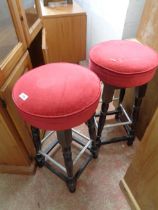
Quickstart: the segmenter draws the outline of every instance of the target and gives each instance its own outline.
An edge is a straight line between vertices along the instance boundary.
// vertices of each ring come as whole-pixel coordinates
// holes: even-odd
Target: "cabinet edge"
[[[142,210],[136,200],[129,187],[124,178],[120,181],[120,182],[119,184],[121,189],[123,193],[127,199],[127,201],[132,210]]]
[[[0,165],[0,173],[15,174],[31,175],[35,174],[36,168],[35,161],[32,161],[32,162],[30,166],[20,166],[4,165]]]

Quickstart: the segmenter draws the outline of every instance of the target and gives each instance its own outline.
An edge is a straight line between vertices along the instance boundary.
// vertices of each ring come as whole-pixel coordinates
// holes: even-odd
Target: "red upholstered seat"
[[[89,70],[85,68],[75,64],[63,63],[54,63],[41,66],[25,74],[18,80],[13,89],[12,96],[15,103],[22,117],[28,122],[35,127],[50,130],[63,130],[71,128],[80,124],[87,121],[95,112],[98,102],[100,95],[100,80],[94,73]]]
[[[112,41],[107,41],[94,46],[90,52],[90,63],[89,68],[97,74],[102,81],[113,86],[118,87],[133,87],[142,85],[146,83],[151,80],[153,76],[158,65],[158,54],[153,50],[147,46],[133,41],[127,40],[110,40]]]

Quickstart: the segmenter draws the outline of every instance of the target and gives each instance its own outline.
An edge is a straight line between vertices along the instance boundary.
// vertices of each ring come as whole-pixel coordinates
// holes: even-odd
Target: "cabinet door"
[[[7,113],[7,111],[6,113],[0,105],[0,108],[0,150],[0,165],[3,166],[10,165],[19,166],[29,166],[31,162],[31,160],[30,160],[26,150],[24,147],[23,143],[21,142],[20,138]]]
[[[12,2],[9,0],[7,1],[0,1],[0,85],[3,83],[10,73],[14,66],[15,66],[19,59],[24,53],[26,49],[26,45],[24,36],[20,20],[17,12],[18,10],[14,0]]]
[[[24,32],[25,32],[25,36],[27,43],[28,47],[30,44],[33,40],[42,27],[42,25],[39,12],[40,7],[39,6],[39,1],[37,0],[16,0],[17,5],[19,9],[21,19]]]
[[[47,43],[49,47],[48,49],[49,59],[50,57],[50,62],[68,62],[77,63],[82,60],[85,60],[86,44],[86,15],[82,14],[80,15],[74,15],[57,17],[45,18],[43,19],[44,27],[46,28],[47,34]]]
[[[35,151],[31,136],[31,134],[29,131],[28,126],[21,118],[18,113],[14,104],[12,100],[12,89],[14,85],[20,76],[30,69],[32,68],[28,52],[26,52],[14,69],[10,75],[9,77],[1,88],[0,90],[1,98],[5,101],[6,105],[7,112],[8,112],[24,144],[30,156],[33,157],[35,153]]]
[[[158,153],[158,107],[146,131],[140,144],[138,149],[137,149],[135,157],[128,169],[124,178],[122,181],[123,186],[127,195],[128,195],[130,200],[130,204],[132,204],[136,207],[136,203],[139,208],[134,208],[134,209],[151,210],[157,210],[158,208]]]

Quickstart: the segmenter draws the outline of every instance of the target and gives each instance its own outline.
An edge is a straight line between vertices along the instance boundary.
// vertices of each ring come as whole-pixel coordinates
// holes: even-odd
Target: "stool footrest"
[[[49,139],[47,138],[49,137],[56,131],[52,131],[48,133],[41,141],[42,144],[45,140]]]
[[[45,166],[53,173],[63,180],[63,181],[67,183],[69,180],[69,178],[63,174],[52,167],[51,164],[50,164],[47,162],[45,162]],[[86,161],[84,163],[75,174],[72,178],[76,180],[78,179],[84,170],[87,166],[88,164],[93,158],[91,155],[90,157],[88,157]]]
[[[101,141],[101,145],[109,144],[114,143],[115,143],[123,141],[127,141],[131,138],[128,136],[123,136],[119,137],[115,137],[105,141]]]
[[[83,154],[88,147],[92,142],[90,139],[80,152],[77,156],[73,161],[73,165],[75,165],[79,159]]]
[[[64,181],[66,182],[67,181],[67,177],[66,176],[55,169],[47,162],[45,162],[45,166],[53,173],[63,180]]]
[[[89,146],[91,145],[92,141],[91,139],[77,131],[78,130],[72,129],[73,132],[83,138],[89,141],[85,144],[78,140],[74,138],[73,139],[74,141],[78,143],[83,147],[82,149],[73,161],[73,165],[75,165],[79,159],[84,153],[86,149],[90,150],[91,151]],[[39,154],[43,155],[46,159],[47,159],[58,167],[63,171],[66,172],[66,168],[56,161],[51,157],[47,154],[60,142],[57,140],[56,140],[50,144],[49,145],[45,150],[46,151],[41,151],[40,149]],[[46,141],[48,138],[49,137],[55,132],[53,131],[49,133],[44,139],[45,140],[40,142],[42,142]]]
[[[85,139],[89,141],[91,139],[86,136],[77,131],[78,130],[72,129],[72,131]]]
[[[76,171],[75,178],[78,179],[79,178],[81,174],[84,170],[88,164],[93,158],[92,155],[88,157],[86,161],[85,161],[83,165],[82,164],[77,172]]]
[[[122,126],[132,124],[132,122],[130,118],[127,113],[122,104],[120,104],[121,111],[122,111],[125,116],[127,120],[128,121],[123,122],[119,122],[111,124],[105,124],[104,128],[109,128],[118,126]]]
[[[84,147],[85,145],[79,138],[78,139],[76,135],[75,137],[72,136],[74,142],[75,142]],[[87,150],[91,151],[90,145],[88,145]]]
[[[47,161],[48,160],[56,166],[66,173],[66,168],[63,166],[58,162],[52,158],[47,154],[43,153],[45,152],[39,151],[39,154],[43,155],[46,159],[44,160]]]
[[[49,154],[49,153],[52,149],[56,147],[56,146],[59,142],[57,139],[55,140],[49,144],[45,150],[43,152],[47,154]]]
[[[108,111],[106,115],[110,115],[119,114],[119,111],[115,110],[111,110],[113,111]],[[101,114],[97,113],[96,112],[95,117],[100,117],[100,115]]]
[[[78,131],[74,129],[72,129],[73,138],[71,139],[76,142],[83,147],[74,159],[73,162],[73,166],[75,165],[80,158],[85,152],[87,150],[89,151],[88,156],[80,165],[76,173],[71,177],[66,174],[68,173],[65,167],[49,155],[50,152],[51,154],[52,149],[56,147],[59,142],[58,140],[53,140],[52,142],[48,142],[49,144],[45,149],[44,151],[40,150],[39,150],[37,154],[41,155],[44,159],[44,164],[41,166],[45,165],[49,170],[55,174],[60,178],[67,183],[68,189],[69,187],[70,192],[74,192],[76,187],[76,181],[80,176],[83,171],[91,160],[93,159],[92,148],[92,140],[88,137]],[[42,141],[42,145],[44,145],[43,143],[45,140],[47,144],[48,137],[50,137],[54,132],[55,131],[51,131],[44,139],[44,141]],[[83,140],[84,138],[84,142]]]
[[[119,126],[123,126],[132,124],[132,122],[130,118],[127,113],[122,104],[120,104],[120,106],[121,110],[126,118],[127,121],[122,122],[124,121],[109,124],[105,124],[104,127],[105,128],[110,128]],[[111,111],[108,111],[106,115],[114,115],[119,113],[119,111],[115,110]],[[100,114],[96,114],[95,117],[95,125],[97,129],[98,127],[98,123],[97,125],[96,117],[100,116]]]

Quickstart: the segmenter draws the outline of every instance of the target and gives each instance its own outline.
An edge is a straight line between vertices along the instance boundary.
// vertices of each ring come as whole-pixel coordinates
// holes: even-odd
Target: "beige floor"
[[[118,143],[102,146],[100,150],[100,154],[98,159],[90,162],[78,181],[76,193],[70,193],[65,185],[65,183],[45,168],[37,169],[36,174],[32,176],[28,176],[3,174],[0,175],[0,210],[70,210],[131,210],[119,186],[119,182],[123,177],[132,159],[139,141],[136,141],[132,147],[128,147],[125,143]],[[120,129],[103,131],[103,138],[113,135],[117,135],[123,131]],[[86,127],[82,127],[81,129],[86,130]]]

